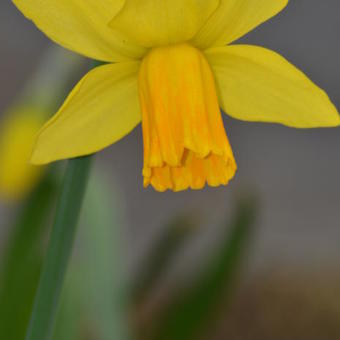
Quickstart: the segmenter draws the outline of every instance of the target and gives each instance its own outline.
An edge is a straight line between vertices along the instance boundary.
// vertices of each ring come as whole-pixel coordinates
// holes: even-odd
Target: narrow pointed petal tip
[[[206,49],[215,46],[223,46],[229,44],[243,36],[279,13],[287,6],[289,0],[220,0],[220,4],[216,11],[212,14],[194,38],[192,43],[196,46],[202,49]]]
[[[206,55],[215,74],[218,90],[220,104],[224,112],[233,117],[241,120],[262,122],[279,123],[290,127],[303,128],[336,127],[340,125],[340,117],[338,111],[325,92],[311,81],[306,75],[277,53],[261,47],[248,45],[234,45],[222,47],[213,48],[206,51]]]
[[[31,158],[31,164],[46,164],[54,161],[88,155],[103,149],[121,139],[135,128],[141,122],[137,83],[137,76],[140,62],[127,62],[126,63],[110,64],[98,67],[89,72],[72,91],[56,115],[45,124],[40,131]]]

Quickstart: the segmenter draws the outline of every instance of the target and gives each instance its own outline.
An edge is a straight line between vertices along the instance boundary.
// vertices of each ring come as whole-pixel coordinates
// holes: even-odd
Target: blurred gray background
[[[202,231],[197,244],[197,250],[212,244],[222,230],[218,222],[222,221],[231,209],[238,194],[243,191],[255,191],[261,199],[261,217],[252,250],[249,264],[251,270],[264,266],[297,266],[323,267],[338,264],[340,252],[339,242],[340,238],[340,129],[297,130],[275,125],[240,122],[225,116],[224,121],[235,155],[239,169],[236,177],[229,186],[177,193],[156,193],[151,189],[143,190],[142,185],[142,136],[140,127],[121,141],[97,155],[97,164],[111,181],[112,189],[116,190],[122,201],[122,217],[127,240],[125,252],[131,266],[137,266],[140,253],[144,252],[171,215],[188,209],[199,214],[202,225]],[[326,90],[335,104],[340,109],[340,45],[339,41],[340,23],[339,18],[340,0],[291,0],[287,9],[243,38],[241,42],[268,47],[280,53],[302,70],[320,86]],[[50,44],[47,38],[19,13],[10,1],[0,1],[0,113],[13,102],[27,80],[33,73],[45,48]],[[10,210],[0,207],[0,236],[4,234],[4,225]],[[203,255],[198,251],[184,257],[198,262]]]

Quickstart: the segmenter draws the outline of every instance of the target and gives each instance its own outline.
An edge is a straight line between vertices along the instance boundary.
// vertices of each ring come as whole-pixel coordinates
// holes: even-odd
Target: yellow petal
[[[110,24],[111,27],[125,34],[128,38],[145,47],[151,47],[172,44],[186,41],[192,38],[207,19],[218,6],[219,0],[145,0],[126,0],[124,7],[122,9]]]
[[[29,164],[29,160],[36,136],[43,123],[42,118],[44,115],[37,111],[37,109],[32,107],[21,107],[14,108],[8,113],[8,117],[1,123],[0,140],[0,196],[7,200],[16,200],[25,196],[34,187],[41,175],[43,168],[35,166]]]
[[[205,53],[214,72],[218,86],[220,103],[223,110],[232,117],[248,121],[274,122],[297,128],[330,127],[340,125],[339,114],[325,92],[318,87],[285,59],[276,53],[261,47],[241,45],[235,45],[210,49]]]
[[[69,49],[94,59],[108,61],[119,61],[139,57],[145,53],[144,49],[128,42],[108,27],[110,21],[123,5],[124,0],[40,0],[13,0],[14,3],[23,14],[34,22],[38,27],[42,31],[53,40],[59,44]]]
[[[39,134],[32,157],[31,162],[35,164],[43,164],[57,160],[90,154],[100,150],[119,140],[131,131],[141,121],[137,87],[137,75],[139,67],[139,62],[128,62],[116,64],[104,65],[93,70],[84,77],[73,90],[59,111],[42,129]]]
[[[226,185],[236,172],[236,165],[233,155],[223,124],[217,98],[213,74],[202,52],[186,44],[165,47],[155,48],[143,59],[139,74],[139,89],[142,112],[142,118],[144,149],[144,166],[143,170],[144,186],[152,185],[157,191],[172,190],[177,191],[189,188],[200,189],[207,183],[212,186]]]
[[[218,9],[216,10],[196,36],[193,41],[194,45],[204,49],[213,46],[222,46],[230,43],[241,37],[279,12],[287,5],[288,0],[220,0],[221,3]]]

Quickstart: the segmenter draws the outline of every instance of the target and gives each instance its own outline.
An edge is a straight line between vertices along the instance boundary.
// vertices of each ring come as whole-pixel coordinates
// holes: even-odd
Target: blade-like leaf
[[[82,292],[84,295],[84,306],[87,310],[87,318],[92,321],[94,339],[109,340],[113,339],[122,340],[129,339],[128,312],[127,304],[126,287],[124,280],[124,265],[122,241],[122,231],[119,216],[119,212],[117,199],[112,190],[108,189],[107,183],[103,179],[103,175],[97,171],[89,183],[89,189],[85,198],[82,220],[82,229],[81,238],[83,251],[82,258],[84,266],[81,275],[84,282]]]
[[[45,223],[51,207],[54,201],[56,190],[56,183],[52,173],[48,173],[24,204],[17,220],[14,225],[10,230],[11,234],[1,265],[0,302],[0,339],[13,340],[23,339],[25,334],[39,277],[40,270],[42,259],[41,250],[43,233],[45,229]]]
[[[188,215],[178,215],[168,225],[153,246],[150,251],[142,266],[142,269],[134,280],[133,288],[131,289],[132,299],[135,304],[150,293],[157,281],[162,275],[179,249],[188,239],[193,233],[196,230],[193,219]]]
[[[231,231],[223,241],[218,251],[208,267],[201,274],[198,281],[192,285],[189,289],[181,292],[162,316],[160,321],[156,327],[151,338],[154,340],[194,340],[204,329],[212,319],[221,299],[230,291],[231,286],[235,279],[235,273],[239,270],[240,262],[247,248],[247,242],[256,217],[256,211],[255,202],[251,200],[241,200],[238,205],[233,219],[227,230]]]
[[[26,335],[26,340],[47,340],[51,338],[55,322],[55,318],[59,303],[60,296],[68,263],[73,247],[77,224],[89,174],[92,157],[88,156],[69,160],[65,173],[64,180],[60,196],[57,205],[53,227],[51,233],[46,255],[40,277],[29,326]]]

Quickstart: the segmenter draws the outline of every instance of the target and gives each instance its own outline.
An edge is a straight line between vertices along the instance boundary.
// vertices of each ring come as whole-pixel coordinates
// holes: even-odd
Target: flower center
[[[212,186],[225,185],[235,175],[236,165],[229,142],[226,135],[217,98],[214,79],[211,69],[202,52],[186,43],[172,46],[154,48],[146,55],[142,62],[139,74],[139,93],[142,112],[142,120],[144,147],[144,163],[143,174],[145,188],[150,184],[158,191],[172,190],[177,191],[189,188],[200,189],[207,183]]]

